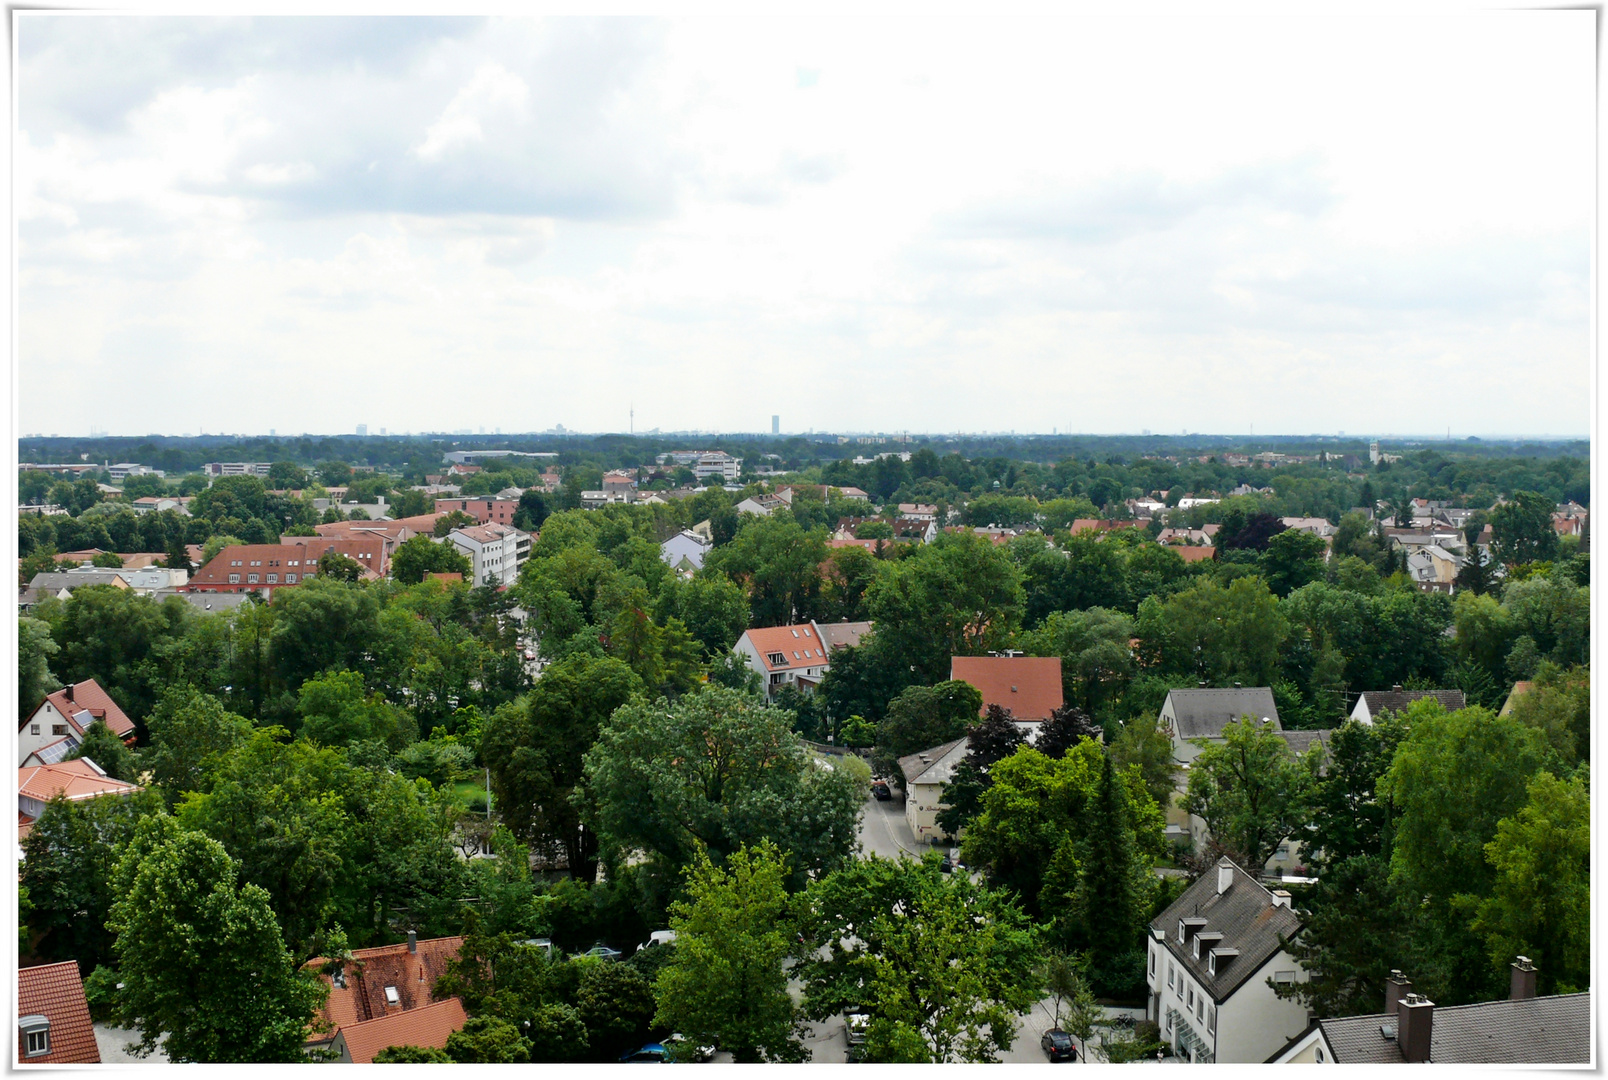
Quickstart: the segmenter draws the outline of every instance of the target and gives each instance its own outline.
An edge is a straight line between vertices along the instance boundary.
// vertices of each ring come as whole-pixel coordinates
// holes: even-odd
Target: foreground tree
[[[992,782],[991,771],[994,765],[1008,757],[1025,743],[1025,738],[1008,709],[996,704],[989,706],[984,716],[967,729],[968,754],[955,769],[950,783],[944,787],[943,801],[946,805],[936,818],[936,824],[949,835],[956,836],[981,810],[983,797]]]
[[[234,864],[220,844],[200,834],[181,830],[170,817],[146,818],[118,865],[114,887],[118,897],[107,924],[117,933],[118,968],[124,983],[120,1008],[142,1034],[135,1053],[147,1056],[165,1033],[164,1053],[173,1061],[229,1063],[302,1061],[309,1025],[328,994],[325,985],[296,971],[264,890],[239,883]]]
[[[872,766],[882,775],[893,773],[898,767],[898,759],[961,737],[969,724],[974,723],[982,708],[981,692],[964,681],[947,681],[934,686],[908,687],[890,702],[886,713],[876,730],[876,750]]]
[[[1218,844],[1243,867],[1257,873],[1281,841],[1306,822],[1311,791],[1321,758],[1321,744],[1316,744],[1306,757],[1298,759],[1278,733],[1249,715],[1224,727],[1222,743],[1195,739],[1202,752],[1192,762],[1184,804],[1188,812],[1202,819]]]
[[[806,925],[819,926],[817,942],[830,945],[829,959],[809,958],[801,966],[807,1015],[818,1020],[854,1008],[871,1014],[864,1051],[869,1062],[992,1062],[1015,1042],[1016,1018],[1043,995],[1039,971],[1042,958],[1031,922],[1004,894],[977,884],[964,874],[942,874],[936,853],[921,861],[864,858],[810,886]]]
[[[716,1043],[731,1052],[736,1063],[804,1060],[807,1055],[800,1042],[797,1010],[789,994],[783,960],[795,951],[794,922],[785,883],[786,862],[774,844],[763,840],[757,847],[739,849],[718,867],[702,851],[688,873],[687,898],[670,905],[670,926],[677,934],[673,957],[659,972],[654,985],[658,1008],[654,1023],[684,1033],[693,1045]]]
[[[137,765],[135,757],[119,737],[110,731],[102,721],[97,720],[86,729],[83,741],[65,756],[64,760],[87,758],[98,766],[110,777],[128,782],[137,781]]]

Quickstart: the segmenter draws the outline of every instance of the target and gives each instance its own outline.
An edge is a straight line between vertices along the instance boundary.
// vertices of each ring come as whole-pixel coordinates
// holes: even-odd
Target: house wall
[[[19,762],[35,751],[73,732],[68,720],[46,699],[21,727],[18,742],[18,758]],[[32,729],[36,724],[39,728],[38,734],[33,733]],[[58,726],[62,729],[59,733],[53,733]]]
[[[1318,1054],[1323,1042],[1320,1031],[1314,1030],[1294,1049],[1279,1059],[1278,1064],[1318,1064]],[[1324,1063],[1333,1064],[1333,1054],[1325,1050],[1323,1057]]]
[[[1218,1061],[1229,1063],[1261,1063],[1302,1032],[1309,1023],[1308,1012],[1298,1001],[1277,998],[1267,980],[1282,972],[1292,972],[1296,982],[1306,982],[1306,976],[1299,964],[1287,951],[1280,950],[1249,979],[1219,1009]]]
[[[933,836],[947,836],[937,827],[936,818],[940,810],[947,806],[942,801],[943,784],[918,784],[908,785],[905,806],[906,821],[918,843],[929,844]]]

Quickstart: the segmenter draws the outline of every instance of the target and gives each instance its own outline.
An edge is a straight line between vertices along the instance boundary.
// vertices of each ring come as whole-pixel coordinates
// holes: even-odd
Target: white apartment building
[[[512,585],[517,579],[520,566],[529,558],[531,539],[530,535],[512,527],[495,522],[453,530],[446,539],[470,559],[473,585]]]

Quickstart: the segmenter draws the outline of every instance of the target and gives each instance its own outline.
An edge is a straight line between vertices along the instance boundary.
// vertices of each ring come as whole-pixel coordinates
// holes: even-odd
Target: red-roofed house
[[[18,770],[19,841],[26,838],[32,825],[43,812],[48,802],[59,794],[72,802],[111,795],[123,796],[139,790],[138,786],[111,778],[88,757],[53,764],[25,765]]]
[[[60,963],[21,968],[18,973],[17,1015],[18,1019],[17,1063],[34,1064],[97,1064],[101,1061],[77,963],[71,960]]]
[[[462,1029],[466,1023],[467,1017],[459,998],[450,998],[425,1007],[387,1016],[341,1028],[330,1045],[342,1063],[372,1063],[376,1054],[389,1047],[398,1046],[430,1047],[444,1049],[451,1034]]]
[[[979,690],[983,698],[983,712],[991,705],[998,704],[1009,710],[1015,719],[1023,721],[1043,721],[1064,704],[1060,657],[997,656],[952,657],[951,679],[967,682]]]
[[[326,551],[332,551],[357,561],[371,577],[379,577],[385,562],[385,539],[377,537],[347,539],[314,536],[310,537],[287,537],[285,543],[270,545],[241,545],[224,548],[189,580],[186,592],[258,592],[268,601],[277,589],[294,586],[316,575],[318,558]]]
[[[813,692],[830,666],[830,655],[835,648],[855,645],[870,628],[870,623],[845,623],[821,625],[813,622],[788,626],[750,629],[739,638],[734,648],[761,677],[768,700],[780,686],[791,684],[806,692]]]
[[[84,732],[95,720],[102,720],[112,732],[127,741],[134,737],[134,724],[100,686],[93,679],[66,686],[47,696],[34,711],[19,723],[18,761],[24,761],[33,753],[64,739],[71,739],[70,750],[81,742]]]
[[[319,975],[330,987],[330,995],[319,1015],[333,1029],[346,1030],[378,1019],[418,1011],[439,1001],[433,995],[435,981],[445,972],[447,963],[456,958],[464,940],[458,936],[419,941],[410,931],[410,942],[355,950],[337,977]],[[303,967],[316,970],[329,963],[326,958],[314,958]],[[403,1043],[382,1043],[376,1049]]]

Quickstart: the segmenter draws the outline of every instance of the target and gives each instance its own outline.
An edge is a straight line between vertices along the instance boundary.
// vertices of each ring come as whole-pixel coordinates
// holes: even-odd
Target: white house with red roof
[[[855,645],[870,628],[870,623],[844,623],[820,625],[812,621],[797,625],[749,629],[739,639],[733,648],[762,679],[767,700],[783,685],[792,685],[805,692],[813,692],[830,666],[830,657],[835,648]]]
[[[53,760],[57,760],[81,743],[85,730],[96,720],[102,720],[110,730],[126,742],[134,738],[134,724],[103,689],[92,679],[66,686],[48,695],[32,713],[20,721],[18,761],[24,761],[37,752],[44,752],[49,757],[48,748],[60,748]]]
[[[89,758],[81,758],[52,765],[29,765],[18,769],[19,841],[25,838],[51,799],[60,796],[72,802],[108,796],[125,796],[139,790],[139,786],[111,778]]]

